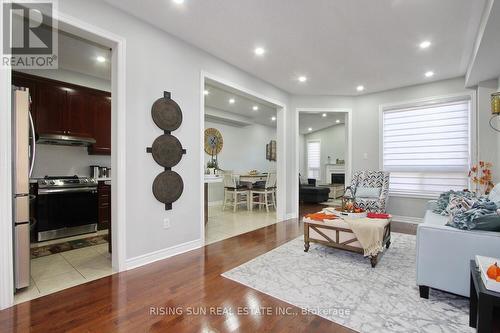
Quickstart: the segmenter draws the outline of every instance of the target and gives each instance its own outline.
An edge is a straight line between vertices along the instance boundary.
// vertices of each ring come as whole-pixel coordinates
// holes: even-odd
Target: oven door
[[[88,228],[89,225],[97,225],[98,219],[98,196],[96,187],[86,187],[84,188],[46,189],[38,189],[37,212],[37,226],[38,241],[62,237],[94,231],[95,228]],[[57,233],[47,231],[58,231]]]

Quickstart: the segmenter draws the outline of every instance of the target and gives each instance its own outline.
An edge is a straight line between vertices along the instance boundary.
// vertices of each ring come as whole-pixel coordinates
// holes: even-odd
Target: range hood
[[[89,146],[96,143],[96,140],[92,138],[79,137],[73,136],[62,135],[48,134],[39,135],[37,142],[39,144],[61,145],[68,146]]]

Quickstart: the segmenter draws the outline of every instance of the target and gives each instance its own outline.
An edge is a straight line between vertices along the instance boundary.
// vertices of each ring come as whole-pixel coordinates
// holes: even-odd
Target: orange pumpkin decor
[[[499,280],[500,276],[500,267],[498,267],[497,263],[494,264],[488,267],[487,274],[487,276],[491,279],[495,280],[498,282],[500,282]]]

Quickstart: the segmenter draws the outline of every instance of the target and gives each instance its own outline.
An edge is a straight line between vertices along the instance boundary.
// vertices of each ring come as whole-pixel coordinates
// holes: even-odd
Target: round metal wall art
[[[175,137],[169,134],[164,134],[155,139],[152,146],[152,155],[155,161],[160,165],[167,168],[170,168],[178,164],[182,158],[183,154],[182,146],[179,140]]]
[[[179,128],[182,122],[182,111],[178,104],[172,99],[169,92],[164,92],[164,96],[155,101],[151,109],[151,115],[154,122],[158,127],[164,131],[164,134],[156,138],[151,147],[147,147],[146,151],[152,154],[153,158],[159,165],[163,166],[165,170],[155,177],[152,187],[153,194],[157,200],[165,204],[165,209],[168,210],[172,209],[172,203],[178,200],[183,193],[184,185],[181,175],[170,169],[181,161],[182,157],[186,152],[179,140],[170,133]]]
[[[179,199],[183,192],[184,185],[181,176],[177,173],[171,170],[167,170],[157,175],[153,183],[153,193],[157,200],[163,203],[172,203]]]
[[[151,112],[153,120],[157,126],[165,131],[173,131],[179,128],[182,122],[182,112],[180,106],[176,102],[169,98],[162,97],[155,101],[152,107]]]
[[[205,146],[204,148],[206,153],[210,155],[216,155],[220,153],[223,147],[223,139],[222,135],[219,130],[218,130],[214,128],[207,128],[205,131]]]

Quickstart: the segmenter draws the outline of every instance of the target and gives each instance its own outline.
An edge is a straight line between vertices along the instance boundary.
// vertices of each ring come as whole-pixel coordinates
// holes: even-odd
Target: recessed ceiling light
[[[365,89],[363,85],[360,85],[356,87],[356,90],[359,92],[364,91],[364,89]]]
[[[106,58],[102,56],[99,56],[95,59],[99,62],[102,63],[106,61]]]
[[[184,2],[184,0],[171,0],[176,4],[183,4]]]
[[[259,109],[260,108],[256,105],[252,107],[253,112],[254,111],[258,111]]]
[[[425,77],[429,78],[434,76],[434,72],[432,71],[428,71],[425,73]]]
[[[307,81],[307,77],[305,76],[299,76],[298,79],[299,82],[306,82]]]
[[[210,92],[208,90],[204,90],[204,95],[209,95]]]
[[[336,123],[340,123],[340,120],[336,120]]]
[[[230,98],[229,101],[230,104],[234,104],[235,103],[235,99],[234,98]]]
[[[327,117],[327,115],[328,114],[324,113],[323,112],[322,117]]]
[[[431,42],[426,40],[427,41],[422,41],[419,45],[419,46],[421,49],[425,49],[430,47],[432,43]]]
[[[309,126],[308,131],[312,131],[312,127],[311,129]]]
[[[264,48],[260,47],[258,47],[254,49],[254,53],[259,56],[265,55],[263,54],[266,52]]]
[[[272,121],[276,121],[276,117],[274,115],[271,119]]]

